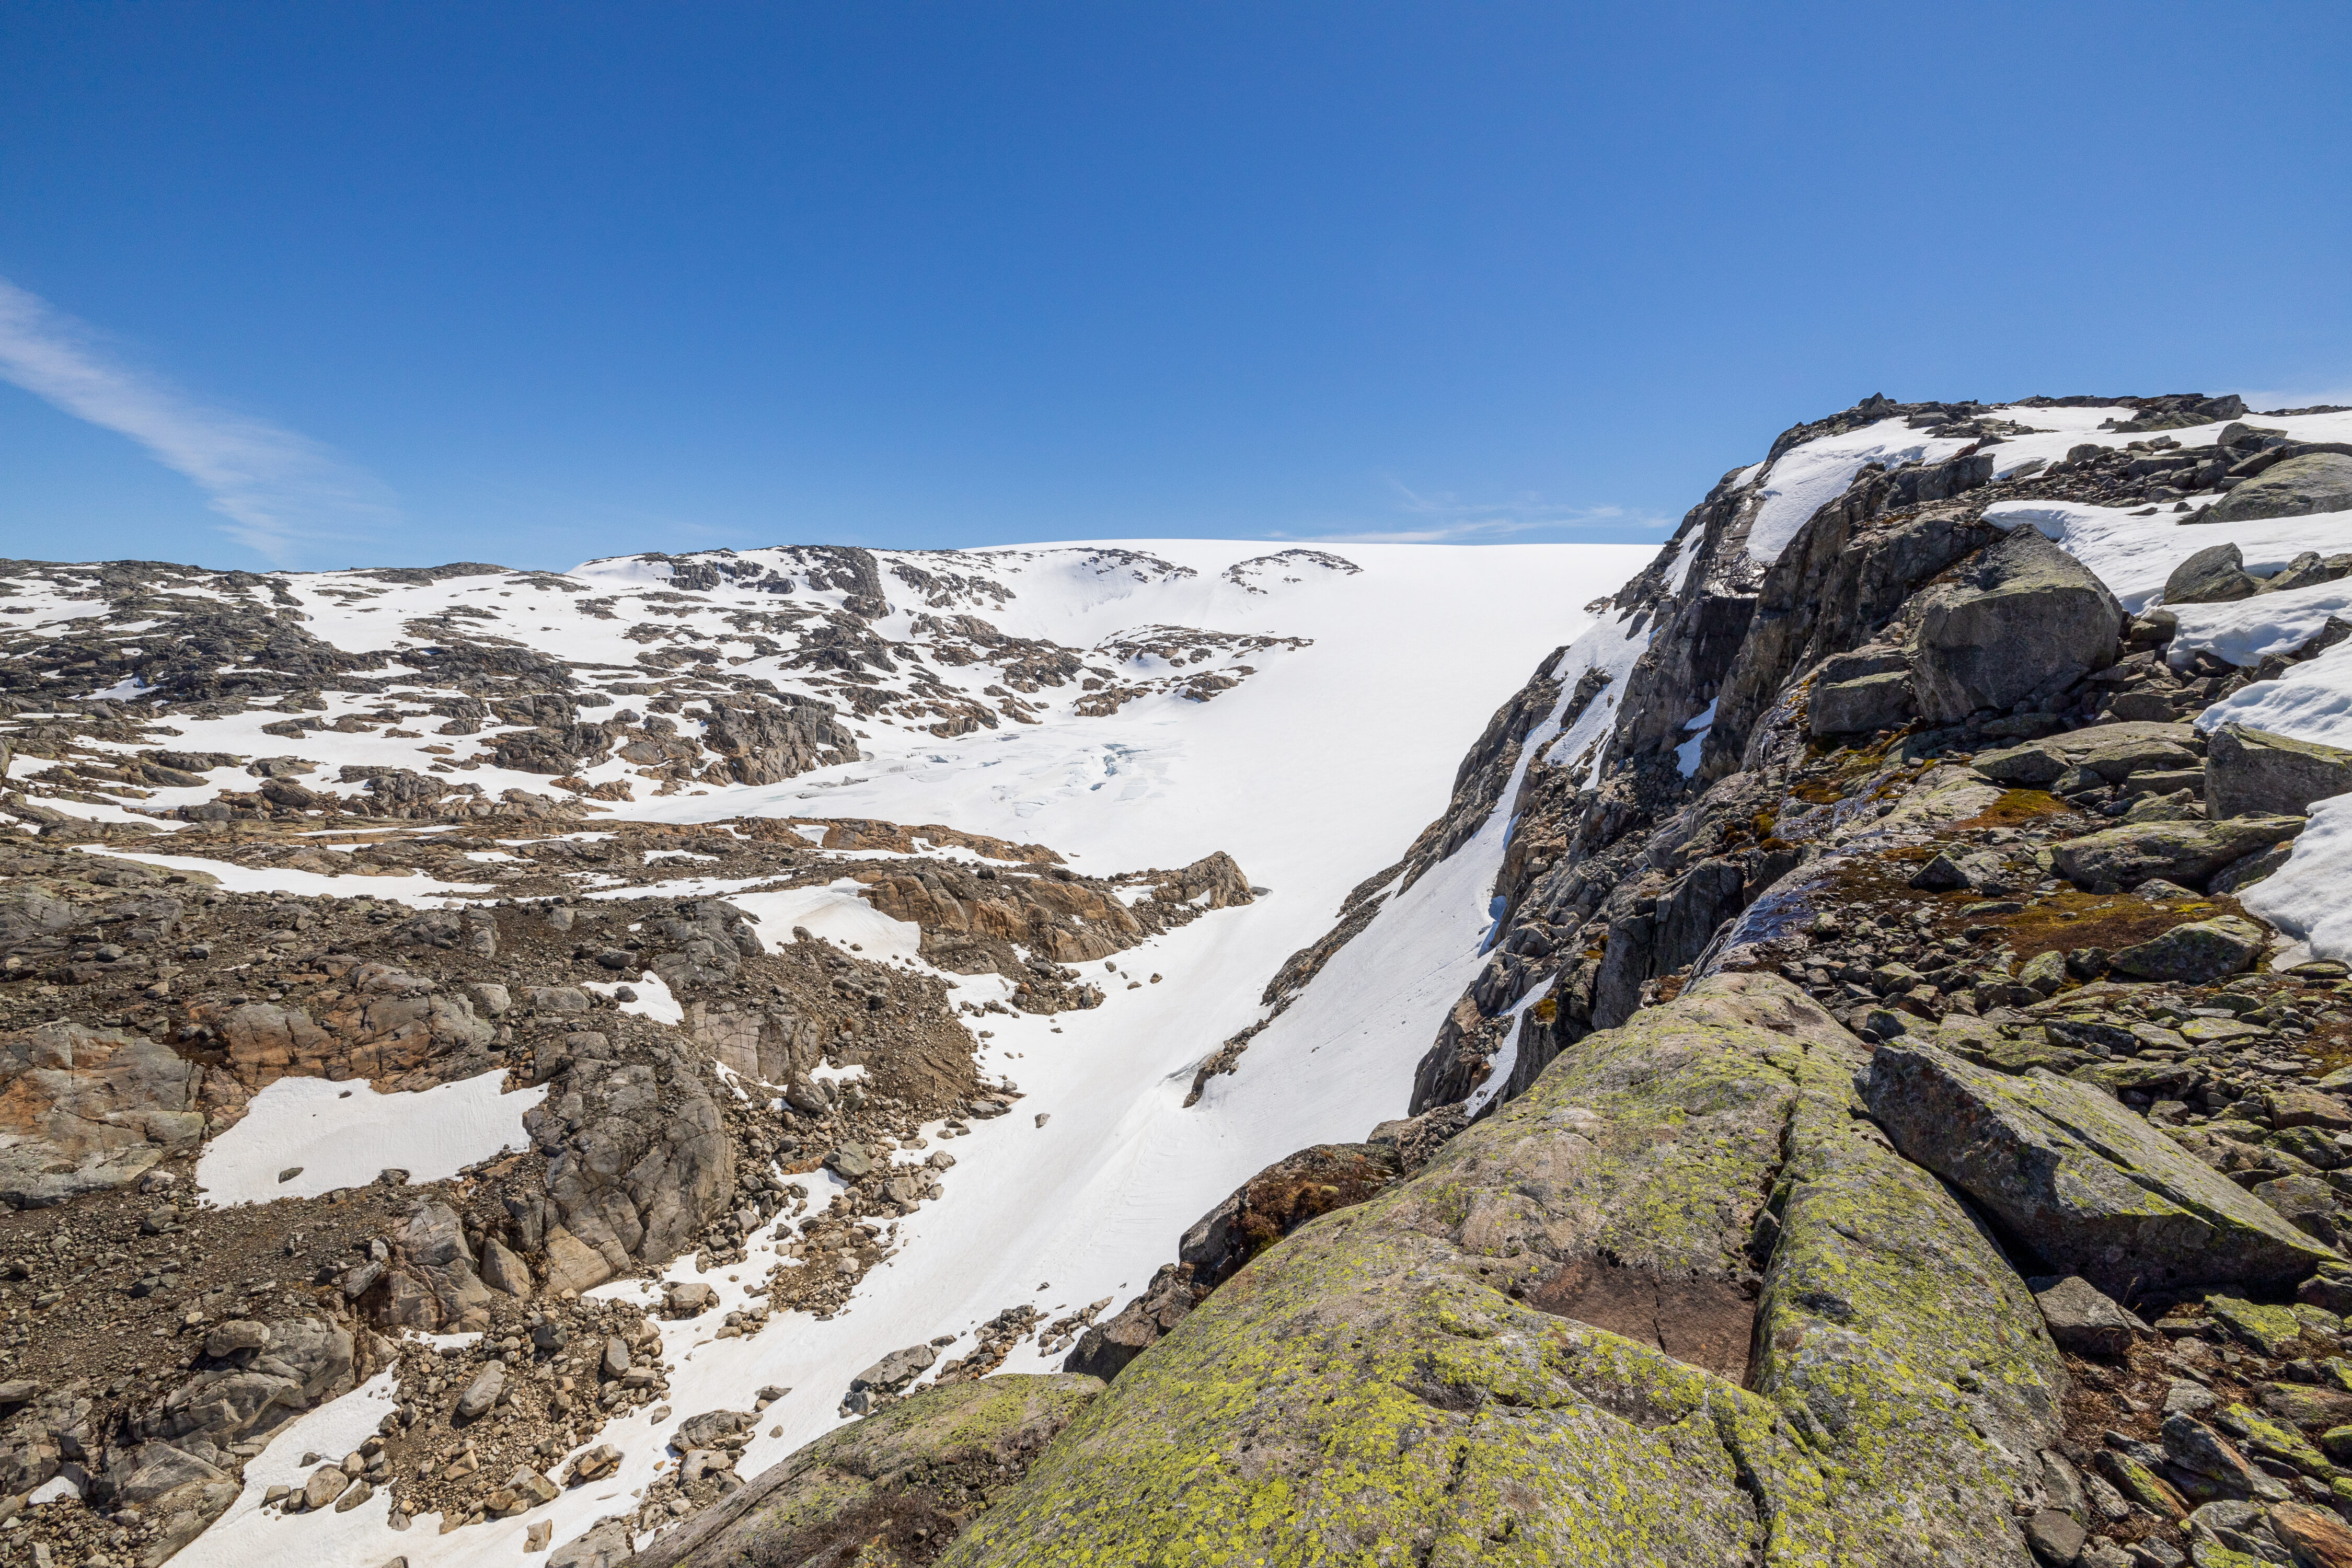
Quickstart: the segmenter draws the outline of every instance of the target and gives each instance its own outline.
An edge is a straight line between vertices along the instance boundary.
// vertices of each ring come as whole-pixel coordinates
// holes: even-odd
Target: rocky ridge
[[[2204,715],[2210,707],[2325,655],[2346,623],[2243,665],[2177,647],[2179,605],[2288,593],[2352,574],[2352,554],[2313,550],[2258,573],[2232,541],[2184,548],[2159,603],[2132,611],[2083,559],[1988,508],[2053,500],[2204,528],[2329,510],[2324,465],[2229,398],[1903,405],[1878,399],[1784,436],[1765,464],[1727,476],[1583,643],[1546,660],[1465,759],[1447,813],[1347,899],[1332,934],[1289,960],[1265,992],[1271,1018],[1422,874],[1507,816],[1486,964],[1429,1049],[1405,1120],[1276,1164],[1203,1218],[1142,1295],[1084,1335],[1069,1366],[1109,1380],[1008,1489],[950,1517],[947,1550],[877,1537],[870,1562],[1157,1562],[1176,1543],[1286,1561],[2062,1563],[2352,1563],[2352,982],[2241,900],[2285,864],[2317,805],[2352,791],[2352,752]],[[1966,444],[1907,467],[1865,464],[1775,552],[1748,550],[1780,457],[1889,420]],[[1991,448],[2033,429],[2034,408],[2089,407],[2130,437],[2000,473]],[[1249,1029],[1202,1063],[1246,1081]],[[1241,1255],[1208,1238],[1261,1215]],[[707,1545],[674,1561],[736,1561]]]

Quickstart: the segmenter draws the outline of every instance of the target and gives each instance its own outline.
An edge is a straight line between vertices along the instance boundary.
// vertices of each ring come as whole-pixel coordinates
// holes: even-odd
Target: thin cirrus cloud
[[[115,361],[95,331],[27,291],[0,278],[0,376],[81,419],[128,437],[205,493],[209,506],[226,519],[221,531],[274,564],[286,563],[306,545],[365,536],[398,520],[389,491],[373,476],[354,468],[318,442],[264,420],[206,405],[157,377]]]
[[[1574,506],[1548,502],[1532,493],[1496,502],[1468,502],[1450,493],[1423,494],[1391,479],[1387,481],[1398,499],[1399,510],[1416,521],[1401,527],[1351,530],[1305,536],[1276,534],[1276,538],[1310,537],[1318,542],[1347,542],[1450,543],[1496,542],[1528,534],[1562,532],[1604,524],[1632,523],[1653,528],[1664,526],[1665,520],[1612,505]]]

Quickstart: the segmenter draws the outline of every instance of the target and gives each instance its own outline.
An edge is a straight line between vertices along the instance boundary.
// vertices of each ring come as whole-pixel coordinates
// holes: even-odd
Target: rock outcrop
[[[1925,1551],[1946,1562],[2023,1564],[2029,1558],[2012,1513],[2041,1492],[2037,1451],[2054,1431],[2064,1377],[2028,1292],[1958,1202],[1856,1122],[1852,1079],[1864,1054],[1827,1016],[1778,980],[1727,977],[1583,1045],[1403,1186],[1314,1221],[1249,1265],[1133,1364],[950,1551],[950,1563],[1141,1562],[1171,1538],[1283,1562],[1359,1552],[1375,1541],[1413,1542],[1429,1560],[1690,1562],[1895,1561]]]
[[[740,1568],[743,1564],[849,1562],[880,1565],[931,1563],[941,1547],[1021,1481],[1038,1454],[1102,1392],[1099,1381],[1080,1375],[1007,1375],[927,1389],[801,1450],[634,1557],[635,1568]]]
[[[2341,452],[2319,451],[2291,457],[2269,466],[2221,499],[2208,516],[2214,523],[2352,510],[2352,457]]]
[[[2289,815],[2306,816],[2316,802],[2352,792],[2352,751],[2274,734],[2238,723],[2222,723],[2210,733],[2203,792],[2208,813],[2215,818]]]
[[[130,1183],[173,1151],[193,1145],[203,1134],[205,1119],[198,1101],[202,1073],[162,1043],[112,1028],[94,1029],[75,1022],[52,1022],[0,1039],[0,1121],[7,1134],[0,1152],[0,1202],[14,1207],[41,1206]]]
[[[2227,1282],[2271,1286],[2297,1283],[2334,1256],[2266,1206],[2189,1154],[2108,1095],[2037,1068],[2019,1076],[1982,1068],[1934,1049],[1883,1045],[1872,1058],[1865,1101],[1904,1157],[1950,1182],[1990,1213],[2014,1242],[2056,1273],[2079,1275],[2109,1295]]]

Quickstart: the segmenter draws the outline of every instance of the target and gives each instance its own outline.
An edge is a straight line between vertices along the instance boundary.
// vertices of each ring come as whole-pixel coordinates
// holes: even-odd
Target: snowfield
[[[1592,619],[1577,607],[1619,587],[1655,553],[1654,546],[1334,546],[1354,571],[1227,568],[1270,552],[1261,544],[1160,540],[1118,545],[1180,568],[1098,570],[1099,545],[994,552],[1016,596],[977,611],[1007,634],[1086,647],[1142,625],[1309,640],[1247,657],[1257,672],[1205,703],[1151,694],[1098,719],[1049,709],[1039,721],[947,739],[863,721],[862,760],[765,786],[684,793],[615,807],[632,817],[695,822],[750,814],[877,817],[1048,844],[1091,873],[1182,865],[1222,848],[1270,894],[1118,954],[1099,1009],[991,1018],[980,1066],[1025,1092],[1015,1111],[957,1139],[945,1196],[899,1222],[901,1247],[830,1323],[784,1314],[754,1338],[709,1341],[716,1325],[767,1272],[772,1236],[756,1237],[746,1266],[713,1278],[719,1310],[663,1325],[673,1413],[656,1430],[641,1413],[599,1433],[627,1454],[620,1475],[517,1518],[439,1534],[431,1517],[398,1534],[383,1526],[382,1508],[278,1519],[254,1505],[349,1405],[374,1422],[382,1394],[361,1390],[293,1425],[252,1468],[239,1505],[178,1558],[198,1568],[314,1568],[317,1563],[513,1563],[530,1523],[552,1516],[559,1545],[622,1507],[653,1476],[676,1422],[709,1408],[740,1408],[766,1383],[793,1390],[766,1412],[741,1468],[747,1477],[834,1426],[850,1376],[889,1352],[1031,1302],[1051,1316],[1139,1289],[1198,1215],[1269,1162],[1318,1141],[1354,1140],[1405,1109],[1413,1067],[1475,966],[1508,822],[1501,815],[1339,952],[1317,984],[1189,1110],[1181,1104],[1200,1058],[1263,1014],[1257,994],[1285,957],[1325,934],[1347,892],[1444,809],[1458,761],[1499,703]],[[772,942],[797,925],[877,956],[917,963],[913,927],[898,927],[841,886],[740,897]],[[232,1191],[243,1195],[294,1163],[282,1123],[261,1123]],[[1567,658],[1566,685],[1587,662],[1626,666],[1646,642],[1606,623]],[[326,734],[244,747],[330,756],[381,739]],[[601,584],[661,584],[645,563],[584,567]],[[1580,745],[1604,729],[1613,693],[1563,740]],[[988,1000],[1000,976],[954,976],[960,997]],[[436,903],[457,889],[396,892],[372,877],[366,890]],[[1050,1370],[1031,1343],[1005,1369]],[[226,738],[192,736],[182,745],[230,748]],[[599,1291],[636,1299],[631,1281]]]

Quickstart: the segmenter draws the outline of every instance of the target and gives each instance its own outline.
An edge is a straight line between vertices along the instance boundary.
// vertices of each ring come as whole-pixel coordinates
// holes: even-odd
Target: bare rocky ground
[[[0,840],[0,1040],[7,1046],[0,1228],[0,1464],[6,1467],[0,1556],[59,1564],[160,1563],[236,1496],[239,1467],[285,1419],[394,1365],[398,1412],[359,1454],[321,1456],[312,1484],[272,1507],[348,1507],[389,1489],[397,1520],[436,1514],[448,1529],[530,1507],[549,1487],[594,1484],[594,1466],[547,1472],[615,1415],[662,1403],[667,1383],[643,1315],[581,1294],[690,1254],[705,1272],[744,1268],[743,1237],[781,1214],[800,1223],[760,1309],[730,1314],[720,1335],[762,1332],[772,1312],[835,1310],[895,1247],[895,1223],[951,1181],[953,1137],[1019,1100],[1017,1086],[982,1081],[971,1060],[990,1013],[1092,1007],[1101,994],[1070,969],[1251,894],[1230,859],[1109,880],[1071,873],[1050,849],[885,823],[740,821],[678,830],[617,822],[579,834],[572,818],[385,824],[291,798],[176,836],[171,848],[208,864],[330,872],[349,896],[230,893],[207,871],[166,870],[99,852],[79,826]],[[534,1145],[436,1182],[389,1170],[369,1185],[226,1209],[197,1203],[194,1171],[208,1139],[237,1125],[252,1096],[287,1075],[416,1091],[491,1072],[550,1093],[527,1120]],[[1008,1002],[960,1001],[933,975],[793,932],[765,933],[725,900],[639,895],[684,874],[776,889],[854,879],[885,911],[921,925],[924,959],[953,973],[1003,975]],[[754,1410],[631,1505],[646,1529],[723,1495]],[[420,873],[488,883],[466,909],[422,911],[366,893],[373,876]],[[624,1007],[659,984],[684,1012],[676,1028]],[[823,1165],[850,1184],[812,1213],[806,1175]],[[473,1336],[438,1352],[404,1331]],[[703,1310],[689,1290],[670,1302],[677,1316]]]

